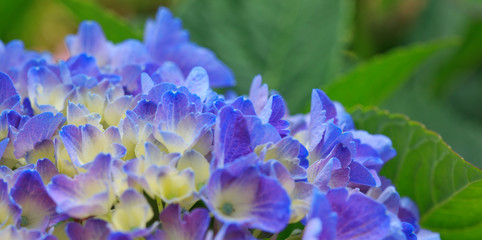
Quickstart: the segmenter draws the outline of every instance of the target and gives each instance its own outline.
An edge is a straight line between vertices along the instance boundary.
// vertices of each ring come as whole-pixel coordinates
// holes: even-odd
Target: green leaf
[[[299,111],[309,100],[311,89],[329,81],[338,73],[342,56],[343,40],[347,23],[351,13],[351,7],[352,1],[347,0],[335,1],[314,1],[310,0],[290,1],[268,0],[245,0],[241,1],[229,0],[191,0],[175,9],[182,19],[186,27],[190,32],[193,40],[203,46],[210,48],[234,71],[237,81],[237,89],[240,94],[244,94],[248,92],[251,81],[256,74],[261,74],[272,90],[276,89],[285,97],[290,108],[295,111]]]
[[[131,26],[123,19],[114,13],[107,9],[105,9],[93,1],[69,0],[56,0],[62,4],[72,12],[79,22],[85,20],[95,20],[101,25],[106,36],[110,41],[116,42],[120,42],[129,38],[142,39],[142,29],[135,28]]]
[[[470,17],[469,13],[470,7],[465,4],[464,1],[442,0],[424,0],[425,4],[424,9],[412,25],[408,32],[405,33],[405,42],[421,42],[450,37],[459,36],[463,34],[463,31]]]
[[[480,239],[482,232],[482,171],[464,160],[458,155],[434,132],[428,130],[421,124],[410,120],[402,114],[390,114],[386,111],[371,109],[362,109],[358,108],[352,114],[357,128],[366,130],[372,133],[383,134],[391,138],[394,147],[397,151],[397,156],[384,166],[380,174],[391,179],[402,196],[407,196],[416,202],[419,207],[422,227],[441,233],[442,239]]]
[[[471,70],[475,72],[480,65],[482,58],[482,36],[482,20],[475,20],[470,23],[461,43],[451,58],[441,68],[436,77],[433,88],[437,96],[446,96],[455,86],[460,78],[455,78],[460,74]]]
[[[469,161],[479,167],[482,167],[482,131],[482,126],[479,122],[460,114],[455,106],[446,102],[430,98],[427,93],[427,89],[413,89],[413,86],[409,87],[407,86],[398,91],[380,107],[390,111],[405,114],[413,120],[424,123],[428,128],[435,131],[442,136],[447,143],[459,154]],[[415,81],[412,85],[417,86],[424,84],[419,81]],[[475,91],[481,88],[474,88]]]
[[[339,101],[346,107],[350,107],[357,104],[368,105],[378,105],[380,104],[407,81],[411,77],[415,71],[426,59],[443,50],[456,45],[455,39],[448,39],[398,48],[389,52],[375,57],[359,65],[352,70],[335,81],[322,88],[328,95],[331,99]]]
[[[4,23],[0,25],[0,40],[7,41],[12,40],[17,36],[12,36],[11,32],[22,26],[22,22],[18,19],[24,20],[23,19],[30,8],[35,2],[23,0],[19,0],[17,1],[0,1],[0,23]]]

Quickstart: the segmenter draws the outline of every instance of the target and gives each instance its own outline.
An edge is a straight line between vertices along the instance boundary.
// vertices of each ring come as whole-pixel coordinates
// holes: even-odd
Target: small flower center
[[[224,215],[230,216],[235,210],[232,204],[230,203],[224,203],[221,208],[222,213],[226,214]]]
[[[29,224],[29,220],[28,217],[24,216],[21,216],[21,219],[20,226],[23,227],[27,226]]]

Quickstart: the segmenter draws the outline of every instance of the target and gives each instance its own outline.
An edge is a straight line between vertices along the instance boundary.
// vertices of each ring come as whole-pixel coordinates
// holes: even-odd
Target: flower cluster
[[[189,41],[187,33],[167,9],[161,7],[155,20],[148,21],[143,42],[131,39],[114,45],[106,39],[100,26],[94,22],[82,22],[76,35],[68,36],[66,41],[70,56],[67,61],[55,61],[49,54],[25,50],[20,41],[0,45],[0,239],[153,239],[242,239],[291,237],[302,239],[437,239],[439,235],[419,228],[417,208],[409,198],[401,198],[390,181],[377,174],[384,163],[396,155],[389,138],[355,129],[352,119],[339,103],[332,102],[322,90],[313,90],[310,114],[290,116],[282,97],[268,89],[259,76],[255,77],[248,96],[219,95],[210,88],[234,86],[233,74],[212,52]]]

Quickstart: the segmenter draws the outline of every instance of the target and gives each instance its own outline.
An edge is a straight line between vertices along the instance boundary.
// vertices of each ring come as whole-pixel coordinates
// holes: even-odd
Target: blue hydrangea
[[[232,72],[209,50],[193,43],[177,18],[166,8],[160,8],[155,19],[147,21],[143,42],[130,39],[117,44],[107,40],[100,25],[92,21],[81,22],[77,34],[66,37],[66,44],[70,55],[66,61],[55,60],[50,54],[26,50],[19,40],[0,45],[0,239],[96,239],[168,239],[177,240],[277,238],[281,232],[297,227],[299,231],[287,232],[300,239],[437,239],[439,235],[420,228],[418,210],[412,200],[400,196],[391,182],[378,174],[382,166],[397,154],[389,138],[356,129],[350,116],[339,103],[334,102],[320,89],[313,90],[309,114],[291,116],[282,96],[270,92],[260,76],[255,76],[248,96],[220,95],[211,88],[234,86],[235,82]]]

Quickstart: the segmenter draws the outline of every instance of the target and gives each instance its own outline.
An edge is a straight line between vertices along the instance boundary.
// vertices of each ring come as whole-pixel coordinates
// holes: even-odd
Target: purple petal
[[[226,106],[220,110],[215,127],[215,137],[214,154],[215,158],[214,163],[214,167],[221,167],[225,164],[230,162],[253,151],[251,146],[250,133],[248,129],[247,122],[242,113],[230,106]]]
[[[335,106],[333,103],[326,94],[322,91],[318,89],[314,89],[312,93],[311,106],[311,118],[310,122],[313,123],[321,123],[331,120],[329,119],[334,119],[337,115]]]
[[[322,228],[315,237],[318,239],[328,240],[336,238],[336,229],[338,221],[337,213],[333,212],[331,208],[330,203],[327,198],[325,194],[315,191],[313,197],[310,211],[308,215],[309,222],[317,219],[321,220]],[[317,227],[315,226],[311,226],[308,222],[307,230],[304,231],[312,231],[314,230],[309,228]]]
[[[250,134],[251,141],[251,145],[253,149],[257,146],[260,145],[271,142],[277,142],[282,139],[281,138],[277,130],[270,124],[263,124],[259,118],[254,116],[247,116],[245,117]]]
[[[245,115],[256,115],[256,113],[252,103],[251,100],[245,98],[241,96],[241,97],[236,98],[231,105],[233,107],[237,110],[239,110]]]
[[[178,86],[182,86],[185,82],[185,79],[183,74],[181,70],[177,65],[178,64],[168,61],[162,64],[160,68],[156,71],[156,73],[152,75],[153,80],[158,83],[161,82],[165,82],[174,84]]]
[[[110,234],[108,238],[106,239],[109,240],[134,240],[134,238],[129,235],[130,234],[120,232],[117,232]]]
[[[16,226],[11,225],[6,228],[2,230],[0,230],[0,239],[11,239],[32,240],[53,240],[50,238],[47,239],[42,237],[42,232],[38,230],[31,230],[24,228],[20,228],[19,230]]]
[[[327,127],[324,123],[330,122],[330,120],[336,116],[336,110],[331,100],[327,97],[325,93],[318,89],[314,89],[312,93],[310,116],[309,139],[310,143],[309,147],[310,151],[321,141],[325,132]]]
[[[45,91],[49,91],[58,85],[61,84],[59,80],[55,74],[45,66],[36,66],[38,67],[33,67],[28,70],[28,95],[33,101],[37,96],[37,91],[39,86]]]
[[[350,165],[350,182],[372,187],[379,186],[379,185],[380,179],[379,181],[378,176],[374,176],[368,169],[359,163],[355,161],[353,161]]]
[[[334,165],[339,165],[339,160],[335,158],[331,158],[327,161],[319,160],[312,164],[307,170],[307,175],[308,181],[316,186],[321,190],[326,192],[329,188],[333,170],[335,169]],[[346,185],[347,180],[344,184]]]
[[[268,88],[267,84],[262,84],[262,79],[260,75],[257,75],[253,80],[250,89],[249,94],[249,98],[253,103],[254,108],[257,114],[258,113],[259,114],[265,106],[267,101],[268,101]]]
[[[209,85],[214,88],[225,87],[230,87],[235,85],[235,81],[234,76],[230,69],[222,62],[221,62],[211,50],[198,46],[192,43],[185,43],[177,46],[176,48],[170,49],[162,60],[175,62],[180,67],[186,77],[193,68],[199,66],[204,68],[208,74],[209,78]]]
[[[11,104],[4,104],[7,102],[11,102],[15,104],[17,103],[12,100],[16,99],[18,103],[19,100],[20,102],[20,98],[16,90],[12,81],[9,76],[1,72],[0,73],[0,111],[13,107],[13,105]]]
[[[1,224],[12,225],[17,225],[17,224],[20,219],[21,212],[21,208],[10,199],[9,194],[9,190],[7,182],[2,179],[0,179],[0,206],[5,207],[8,209],[4,209],[3,213],[6,213],[6,215],[0,216],[0,220]]]
[[[300,160],[298,156],[301,148],[301,144],[296,140],[290,137],[285,137],[279,141],[275,144],[268,147],[267,152],[268,156],[264,157],[266,161],[271,158],[271,159],[275,159],[283,164],[287,169],[291,175],[294,179],[306,179],[306,171],[304,167],[300,166]]]
[[[388,210],[394,214],[398,214],[399,210],[400,202],[400,196],[398,192],[396,190],[394,186],[390,186],[386,188],[380,194],[380,195],[375,198],[378,202],[380,202],[384,204]],[[372,187],[370,190],[373,189]]]
[[[379,153],[369,145],[367,144],[363,144],[357,139],[355,139],[356,145],[356,154],[354,160],[366,167],[370,169],[373,169],[378,170],[383,166],[384,162],[380,157]]]
[[[349,195],[347,190],[343,188],[328,190],[327,197],[333,210],[338,216],[338,223],[336,227],[336,239],[382,239],[390,234],[390,218],[387,214],[387,210],[383,205],[368,197],[360,193],[353,193]]]
[[[330,180],[329,185],[331,188],[345,187],[348,185],[349,179],[350,169],[348,168],[344,168],[340,169],[337,169],[332,172],[332,175]]]
[[[187,31],[183,30],[181,22],[179,19],[173,17],[171,12],[166,7],[162,7],[158,9],[155,21],[151,20],[147,21],[145,30],[144,35],[144,42],[148,50],[153,56],[155,60],[163,59],[169,50],[170,49],[179,44],[188,42],[189,38]]]
[[[120,43],[115,46],[111,60],[111,64],[114,68],[123,67],[131,64],[142,65],[146,63],[151,60],[149,53],[143,43],[137,40],[132,39],[128,39]]]
[[[97,85],[98,81],[95,77],[90,77],[84,74],[79,74],[72,77],[71,80],[74,85],[78,87],[92,88]]]
[[[80,156],[79,156],[82,150],[82,131],[77,127],[73,125],[65,125],[59,132],[59,134],[66,149],[73,163],[74,162],[80,163]]]
[[[262,176],[260,172],[254,167],[249,167],[238,175],[232,175],[228,169],[220,169],[214,172],[209,180],[207,185],[201,191],[202,199],[218,219],[226,223],[232,223],[244,225],[251,228],[258,228],[264,231],[273,232],[277,232],[283,229],[288,223],[290,216],[290,199],[283,187],[271,177]],[[244,192],[240,196],[239,192]]]
[[[12,96],[2,102],[0,102],[0,111],[6,110],[9,109],[19,111],[21,110],[20,103],[21,98],[20,95],[16,95]]]
[[[100,71],[97,65],[96,58],[92,56],[90,56],[84,53],[81,54],[73,57],[69,59],[68,59],[67,63],[73,77],[74,76],[80,74],[84,74],[88,76],[96,77],[100,75]]]
[[[209,79],[206,70],[201,67],[194,67],[189,74],[186,79],[186,86],[192,93],[196,94],[203,100],[205,99],[208,93],[209,87]]]
[[[93,21],[83,21],[79,26],[77,35],[71,35],[66,38],[66,44],[68,48],[71,55],[77,55],[82,53],[86,53],[92,55],[99,60],[99,64],[103,65],[107,62],[110,56],[108,43],[104,34],[99,24]]]
[[[47,193],[43,182],[39,174],[33,170],[24,170],[19,176],[14,186],[11,190],[11,196],[22,209],[21,224],[22,227],[33,228],[44,230],[51,224],[57,223],[52,221],[57,215],[55,210],[56,204]]]
[[[185,77],[194,67],[201,66],[207,71],[210,79],[210,85],[213,87],[224,87],[233,86],[235,82],[232,72],[220,61],[216,57],[211,51],[191,43],[189,41],[188,33],[182,29],[181,22],[179,19],[173,17],[171,13],[167,8],[161,7],[158,11],[155,21],[147,21],[144,37],[144,42],[147,48],[154,60],[161,63],[167,61],[171,61],[177,64],[181,69]]]
[[[166,126],[165,130],[174,130],[181,119],[189,113],[188,106],[189,108],[189,99],[187,95],[181,92],[175,92],[170,91],[162,94],[162,104],[159,104],[156,115],[156,120],[165,122]]]
[[[115,127],[109,127],[103,132],[95,126],[88,124],[78,127],[72,125],[68,125],[63,127],[59,134],[72,161],[76,165],[80,167],[92,162],[98,153],[111,153],[114,158],[120,158],[124,156],[126,152],[125,146],[120,145],[121,139],[119,129]],[[85,150],[89,149],[89,151]]]
[[[122,67],[120,71],[121,79],[121,83],[124,87],[126,91],[126,94],[136,95],[142,92],[142,86],[141,79],[142,69],[140,65],[127,65],[123,67]]]
[[[146,96],[144,96],[144,99],[152,101],[156,103],[160,103],[164,94],[165,93],[169,91],[173,91],[173,92],[178,90],[177,86],[173,84],[169,83],[160,83],[151,88]]]
[[[74,179],[69,178],[64,175],[58,175],[53,177],[50,184],[47,186],[48,192],[57,204],[57,211],[68,215],[77,219],[82,219],[93,216],[106,214],[110,209],[115,199],[114,193],[111,184],[111,169],[112,161],[110,155],[106,154],[99,154],[92,163],[87,173],[76,175]]]
[[[225,224],[217,233],[214,239],[215,240],[233,239],[240,240],[255,240],[256,238],[245,228],[243,228],[236,224]]]
[[[104,220],[96,219],[88,219],[83,226],[76,222],[71,222],[67,224],[66,228],[66,232],[68,236],[71,240],[82,240],[86,239],[93,240],[106,240],[110,234],[110,229],[109,231],[108,224]]]
[[[154,120],[155,114],[157,110],[157,104],[154,103],[154,102],[147,100],[140,100],[137,105],[132,111],[134,112],[140,117],[144,120],[149,122]]]
[[[46,185],[50,182],[51,178],[59,173],[56,167],[52,161],[48,159],[40,159],[37,161],[36,168],[37,171],[41,177],[44,184]]]
[[[150,90],[154,87],[155,83],[154,82],[148,74],[143,72],[142,74],[141,72],[141,86],[142,94],[147,95],[148,95]]]
[[[310,135],[310,161],[312,162],[318,160],[318,159],[327,157],[333,150],[338,144],[343,144],[345,147],[354,148],[354,143],[352,143],[352,137],[351,133],[344,132],[338,127],[332,123],[325,124],[317,124],[320,125],[325,125],[319,140],[315,140],[319,137],[313,138],[312,139]],[[333,157],[338,157],[334,155],[330,155]]]
[[[417,233],[420,229],[420,225],[418,224],[419,218],[420,220],[418,209],[416,204],[410,199],[406,197],[402,197],[400,200],[400,205],[398,213],[398,216],[401,221],[404,222],[410,223],[414,228]]]
[[[402,222],[402,230],[406,238],[406,240],[417,240],[417,236],[414,231],[414,227],[410,224],[405,222]]]
[[[264,123],[268,123],[268,122],[276,128],[281,136],[285,136],[289,134],[288,125],[289,127],[289,122],[285,120],[282,120],[285,114],[286,107],[284,101],[280,95],[272,95],[269,99],[262,111],[258,114]]]
[[[4,140],[0,141],[0,159],[2,159],[2,157],[9,143],[10,138],[9,140],[9,138],[5,138]]]
[[[362,144],[366,144],[370,146],[375,150],[376,150],[383,161],[385,162],[392,158],[396,155],[396,151],[395,150],[392,146],[392,144],[391,140],[387,137],[383,135],[375,134],[372,135],[365,131],[359,130],[355,131],[352,131],[353,135],[355,139],[360,139],[360,140]]]
[[[99,154],[94,160],[92,166],[89,168],[88,173],[91,177],[99,179],[110,179],[110,170],[112,163],[111,156],[108,154]]]
[[[422,240],[440,240],[440,234],[435,232],[432,232],[428,230],[424,229],[419,229],[421,230],[417,232],[417,239]]]
[[[197,208],[186,214],[181,214],[181,207],[177,204],[171,204],[166,207],[161,213],[159,217],[162,225],[163,231],[166,235],[168,239],[172,239],[181,237],[181,239],[185,239],[200,240],[204,239],[204,237],[209,227],[210,219],[209,212],[205,209],[201,208]]]
[[[342,105],[343,104],[337,103],[339,102],[334,102],[337,114],[336,120],[337,118],[337,124],[343,131],[347,131],[354,130],[355,128],[353,120],[350,114],[346,112],[346,111]]]
[[[129,95],[124,95],[107,104],[104,110],[103,117],[104,121],[110,126],[118,126],[120,119],[124,117],[126,111],[133,108],[130,106],[133,102],[133,96]]]
[[[55,133],[65,120],[61,113],[55,115],[50,112],[46,112],[37,115],[33,117],[25,123],[24,127],[20,130],[14,143],[14,147],[15,149],[14,153],[17,158],[24,157],[27,152],[34,149],[36,146],[38,144],[45,140],[50,140]]]

